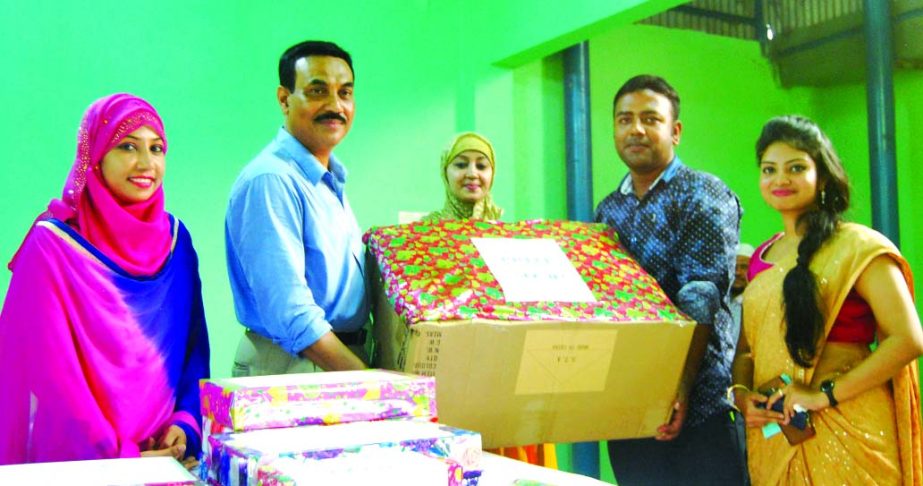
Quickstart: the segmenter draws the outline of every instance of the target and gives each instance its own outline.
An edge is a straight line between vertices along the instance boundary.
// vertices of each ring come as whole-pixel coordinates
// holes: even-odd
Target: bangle
[[[746,386],[741,384],[734,384],[727,388],[726,393],[726,397],[731,407],[738,412],[742,413],[740,409],[736,405],[735,395],[734,393],[736,389],[743,389],[750,393],[750,389]]]

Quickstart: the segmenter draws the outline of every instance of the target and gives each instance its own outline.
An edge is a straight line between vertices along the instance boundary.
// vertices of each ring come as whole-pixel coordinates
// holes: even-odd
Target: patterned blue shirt
[[[327,171],[297,139],[281,127],[274,140],[244,168],[232,189],[225,222],[227,264],[237,318],[246,327],[270,339],[292,354],[299,353],[331,330],[348,332],[357,330],[367,322],[370,310],[364,275],[364,253],[360,230],[345,194],[346,168],[332,155]]]
[[[698,425],[714,414],[728,410],[725,392],[731,381],[731,369],[738,330],[729,310],[729,290],[734,277],[735,253],[739,238],[739,223],[742,212],[737,196],[717,177],[688,168],[676,157],[640,200],[635,195],[630,174],[625,177],[617,190],[606,197],[597,207],[595,221],[606,223],[615,229],[622,244],[657,281],[671,300],[684,312],[699,323],[712,326],[708,346],[691,393],[685,427]]]

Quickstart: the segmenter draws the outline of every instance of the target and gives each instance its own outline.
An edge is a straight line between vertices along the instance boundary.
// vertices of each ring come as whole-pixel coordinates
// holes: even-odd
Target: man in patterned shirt
[[[596,209],[596,221],[607,223],[616,230],[622,243],[656,280],[674,303],[698,323],[712,328],[697,376],[684,377],[671,421],[661,426],[655,439],[609,441],[609,455],[617,481],[622,485],[645,484],[743,484],[747,482],[742,420],[731,420],[730,405],[724,397],[730,381],[736,334],[729,309],[729,289],[733,276],[741,210],[737,196],[716,177],[687,168],[675,154],[682,130],[679,114],[679,97],[673,88],[661,77],[643,75],[627,80],[614,97],[614,136],[617,152],[630,171],[616,190],[604,199]]]

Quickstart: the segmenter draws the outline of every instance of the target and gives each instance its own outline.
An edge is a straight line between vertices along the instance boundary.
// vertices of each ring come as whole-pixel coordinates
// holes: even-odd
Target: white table
[[[197,479],[172,457],[150,457],[146,458],[114,459],[66,462],[58,462],[0,466],[0,485],[22,485],[37,486],[66,484],[72,486],[121,486],[151,484],[196,485]]]
[[[196,478],[172,458],[158,457],[46,463],[0,466],[0,485],[25,485],[36,486],[68,484],[74,486],[121,486],[150,484],[193,485],[198,484]],[[585,476],[537,466],[485,452],[482,459],[483,473],[479,482],[479,486],[513,486],[517,484],[538,484],[552,486],[600,486],[608,484]]]
[[[585,476],[556,470],[529,464],[524,462],[485,452],[482,458],[483,473],[479,482],[479,486],[511,486],[517,484],[516,481],[520,481],[520,483],[529,482],[552,486],[600,486],[610,484]]]

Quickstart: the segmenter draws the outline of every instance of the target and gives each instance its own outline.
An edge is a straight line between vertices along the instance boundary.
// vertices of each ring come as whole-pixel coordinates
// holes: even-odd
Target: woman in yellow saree
[[[849,203],[848,184],[844,170],[830,142],[814,122],[798,116],[773,118],[765,125],[757,145],[761,193],[765,201],[780,213],[785,229],[758,248],[751,261],[750,282],[744,294],[743,327],[734,364],[734,384],[727,392],[744,415],[748,429],[748,465],[753,485],[796,484],[923,484],[923,451],[917,359],[923,352],[923,332],[912,300],[913,286],[909,267],[897,249],[886,237],[862,225],[840,221]],[[782,434],[772,434],[773,423],[788,424],[798,410],[808,410],[817,435],[793,446]],[[754,390],[784,373],[792,382],[767,397]],[[771,411],[776,401],[783,402],[782,413]]]

